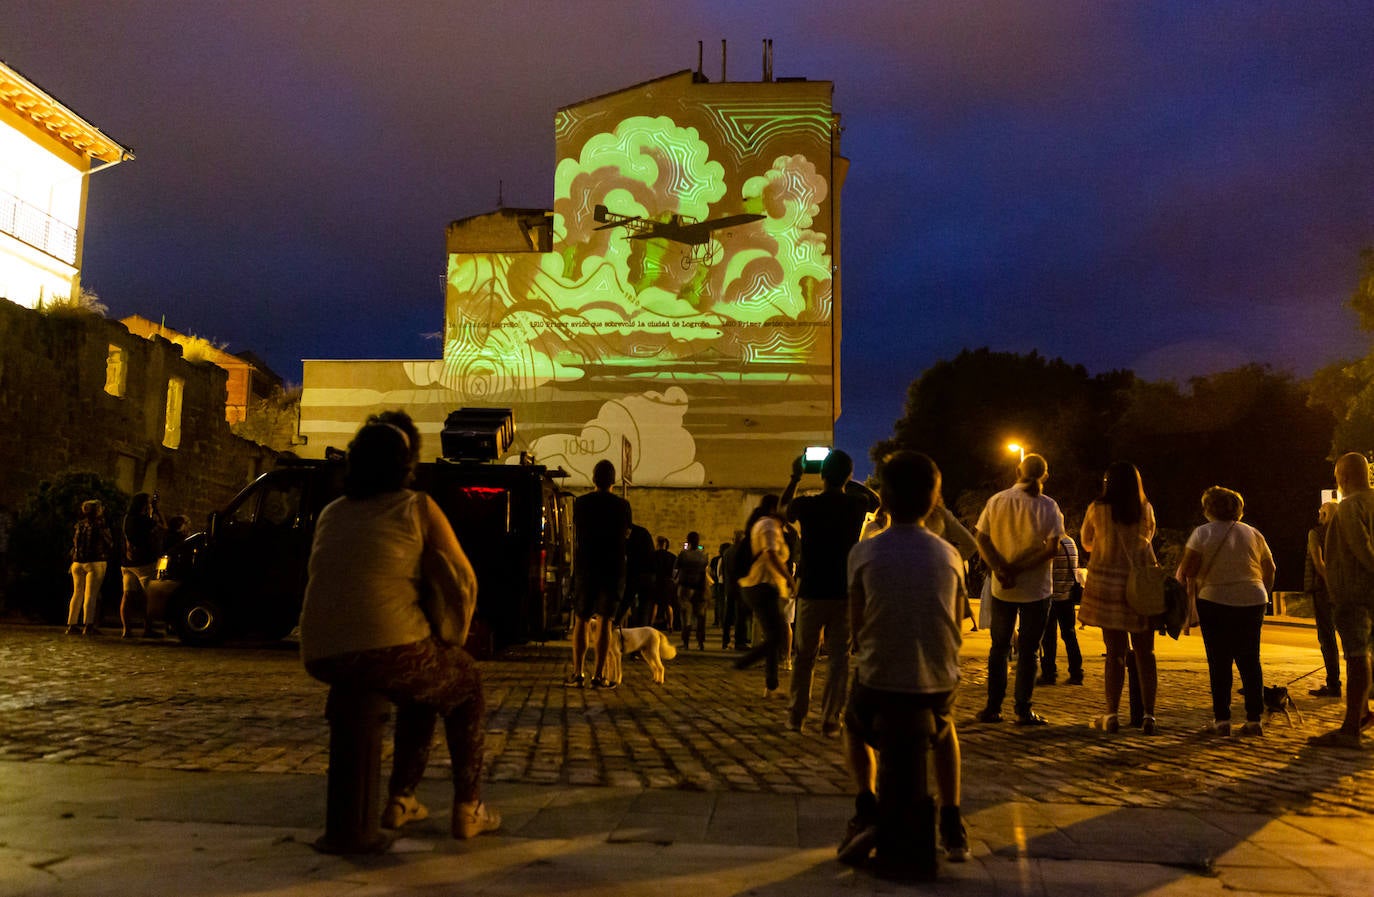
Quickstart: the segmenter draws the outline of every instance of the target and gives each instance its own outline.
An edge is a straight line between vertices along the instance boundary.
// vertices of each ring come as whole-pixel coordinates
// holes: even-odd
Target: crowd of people
[[[1050,465],[1037,453],[1022,458],[1014,485],[989,497],[970,532],[942,503],[938,467],[925,455],[898,451],[877,469],[880,495],[852,480],[852,459],[836,450],[823,462],[819,492],[797,495],[804,464],[799,457],[783,493],[764,495],[740,532],[707,562],[694,532],[677,556],[660,539],[659,576],[690,576],[677,593],[679,615],[690,606],[692,625],[682,624],[684,648],[693,632],[700,648],[706,591],[711,591],[724,646],[740,649],[736,668],[764,667],[763,699],[786,699],[785,728],[801,732],[810,722],[815,664],[823,655],[829,667],[817,712],[821,734],[842,739],[858,792],[854,814],[840,846],[840,858],[857,864],[877,850],[877,864],[899,876],[928,876],[934,859],[919,852],[921,826],[932,826],[947,859],[967,857],[967,839],[959,809],[959,746],[953,711],[964,622],[973,615],[965,575],[974,556],[986,571],[979,596],[980,617],[990,633],[985,700],[972,722],[1000,724],[1010,683],[1015,726],[1051,725],[1034,707],[1035,688],[1059,683],[1058,644],[1063,640],[1067,686],[1086,682],[1077,628],[1097,627],[1105,644],[1101,710],[1086,722],[1109,736],[1130,725],[1146,736],[1158,735],[1155,638],[1163,619],[1138,607],[1143,571],[1156,569],[1156,520],[1139,470],[1125,462],[1110,465],[1074,539],[1057,502],[1046,493]],[[1185,628],[1200,628],[1208,668],[1213,736],[1262,736],[1264,712],[1260,636],[1276,570],[1264,535],[1243,521],[1244,499],[1237,491],[1214,485],[1200,496],[1204,523],[1191,531],[1176,571],[1187,601]],[[1347,716],[1341,729],[1312,737],[1316,746],[1357,747],[1371,721],[1369,652],[1374,599],[1374,497],[1366,458],[1353,453],[1335,465],[1342,502],[1325,505],[1309,539],[1307,587],[1314,595],[1327,678],[1312,695],[1341,696],[1338,639],[1346,658]],[[1234,675],[1239,673],[1244,721],[1232,728]],[[673,629],[673,604],[639,619]],[[612,570],[626,549],[623,540],[595,560]],[[925,796],[927,748],[938,802]],[[1120,705],[1129,678],[1134,706],[1127,721]],[[752,617],[753,640],[737,625],[744,607]],[[571,684],[581,684],[576,653]],[[796,658],[785,688],[780,674]],[[674,594],[659,588],[659,601],[672,602]],[[632,617],[622,602],[616,619]]]
[[[806,467],[799,457],[781,494],[764,495],[733,539],[711,555],[693,530],[677,552],[635,522],[628,501],[614,494],[615,467],[604,459],[592,470],[593,490],[574,500],[575,552],[570,687],[615,688],[620,677],[607,674],[614,625],[636,624],[681,633],[681,649],[705,649],[709,619],[721,628],[721,647],[738,650],[736,669],[763,665],[763,699],[786,701],[785,728],[800,733],[812,722],[814,669],[823,656],[828,670],[816,710],[821,735],[840,740],[856,786],[855,812],[839,846],[840,859],[857,865],[876,852],[876,869],[900,878],[932,876],[936,844],[952,862],[968,857],[968,841],[960,810],[960,751],[954,715],[963,631],[973,612],[966,571],[975,557],[986,569],[978,601],[990,637],[985,701],[972,719],[976,724],[1001,724],[1010,679],[1015,726],[1051,725],[1034,707],[1035,688],[1058,683],[1057,643],[1064,641],[1068,686],[1085,684],[1077,624],[1100,628],[1104,646],[1103,707],[1088,723],[1108,736],[1122,731],[1121,700],[1129,672],[1141,707],[1128,722],[1147,737],[1160,732],[1154,640],[1161,621],[1139,607],[1140,571],[1155,568],[1156,519],[1139,471],[1129,463],[1111,464],[1074,540],[1058,504],[1046,493],[1050,465],[1037,453],[1023,456],[1014,485],[989,497],[971,531],[943,505],[936,462],[914,451],[895,451],[877,467],[878,493],[855,481],[851,456],[837,449],[820,464],[820,490],[798,495]],[[419,434],[404,412],[388,412],[369,419],[348,447],[345,495],[326,507],[317,520],[300,632],[304,667],[323,683],[378,689],[397,705],[393,766],[383,823],[392,829],[429,815],[416,797],[438,718],[443,717],[454,777],[453,835],[465,839],[501,825],[480,797],[484,710],[480,671],[463,645],[476,606],[476,575],[435,500],[409,488],[418,458]],[[1185,625],[1200,627],[1208,667],[1213,735],[1261,736],[1264,714],[1260,635],[1275,574],[1274,558],[1261,532],[1242,521],[1245,500],[1237,491],[1214,485],[1200,496],[1205,523],[1192,530],[1175,573],[1189,596]],[[1316,746],[1357,748],[1370,723],[1370,651],[1374,633],[1374,491],[1366,458],[1349,453],[1334,466],[1341,502],[1324,505],[1308,539],[1305,586],[1313,594],[1326,680],[1313,694],[1340,698],[1343,687],[1338,652],[1344,651],[1345,718],[1340,728],[1311,738]],[[99,625],[99,592],[114,545],[101,501],[85,501],[73,534],[68,632],[93,634]],[[120,624],[127,638],[136,596],[147,592],[168,530],[154,496],[139,492],[122,523]],[[1232,727],[1232,697],[1235,671],[1242,683],[1244,722]]]

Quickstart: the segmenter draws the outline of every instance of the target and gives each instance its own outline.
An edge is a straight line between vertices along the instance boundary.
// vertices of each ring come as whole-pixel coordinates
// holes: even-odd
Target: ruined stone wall
[[[202,527],[207,512],[220,506],[273,462],[272,450],[232,434],[225,419],[226,371],[208,362],[186,362],[179,347],[165,339],[134,336],[123,325],[88,313],[39,313],[0,299],[0,473],[0,502],[17,509],[42,481],[64,471],[89,470],[108,478],[126,492],[159,491],[164,515],[188,514],[194,530]],[[173,377],[184,381],[180,443],[175,449],[164,445],[168,382]],[[124,350],[125,383],[122,397],[106,392],[108,351],[113,344]]]

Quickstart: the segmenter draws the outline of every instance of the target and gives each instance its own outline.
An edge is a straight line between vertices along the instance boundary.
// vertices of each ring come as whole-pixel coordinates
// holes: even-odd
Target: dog
[[[1267,724],[1274,715],[1282,713],[1290,727],[1294,726],[1292,716],[1296,714],[1300,725],[1304,722],[1302,715],[1287,687],[1281,686],[1263,686],[1262,693],[1265,720]]]
[[[675,659],[677,650],[664,633],[651,627],[637,627],[627,628],[613,627],[610,647],[602,677],[619,685],[623,677],[623,655],[637,652],[649,667],[655,683],[664,683],[666,670],[662,661]],[[594,642],[601,620],[593,619],[589,631],[589,639]]]

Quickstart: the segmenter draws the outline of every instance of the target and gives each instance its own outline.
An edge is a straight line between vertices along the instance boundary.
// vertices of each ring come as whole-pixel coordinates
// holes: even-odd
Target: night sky
[[[844,409],[837,441],[861,461],[870,443],[889,434],[909,382],[935,361],[976,346],[1061,357],[1095,372],[1125,366],[1150,379],[1177,379],[1254,361],[1299,374],[1369,348],[1343,304],[1355,285],[1359,249],[1374,241],[1374,4],[1285,3],[655,2],[167,2],[10,0],[0,27],[0,57],[139,156],[92,178],[84,277],[116,316],[136,313],[264,357],[286,379],[299,382],[301,358],[435,358],[441,353],[445,224],[496,208],[500,181],[506,206],[551,206],[556,108],[697,65],[697,41],[705,41],[705,74],[718,81],[725,38],[730,80],[759,80],[763,38],[774,39],[774,74],[832,81],[851,173],[843,194]]]

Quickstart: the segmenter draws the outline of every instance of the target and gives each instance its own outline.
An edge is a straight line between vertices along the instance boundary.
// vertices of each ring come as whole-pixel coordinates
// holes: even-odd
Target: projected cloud
[[[682,424],[689,402],[684,390],[673,386],[663,393],[651,391],[604,403],[597,416],[576,433],[562,433],[543,436],[531,443],[533,450],[542,463],[561,466],[573,476],[573,483],[584,485],[591,482],[591,470],[599,460],[606,459],[615,464],[618,474],[622,473],[622,439],[629,441],[633,460],[631,478],[636,483],[685,486],[700,485],[705,481],[705,468],[695,460],[695,440]]]

